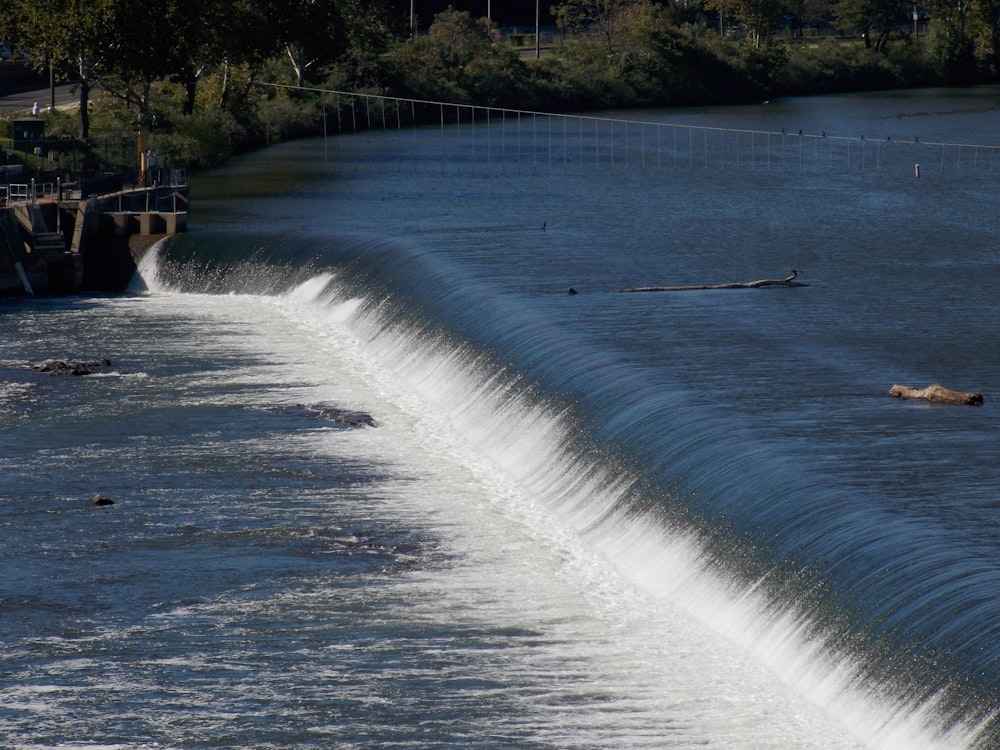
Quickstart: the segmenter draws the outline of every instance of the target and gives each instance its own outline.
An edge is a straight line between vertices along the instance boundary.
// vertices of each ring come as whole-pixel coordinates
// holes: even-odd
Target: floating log
[[[924,388],[918,389],[900,385],[893,385],[888,392],[893,397],[903,399],[922,399],[935,403],[954,405],[969,405],[982,404],[984,400],[981,393],[973,392],[962,392],[949,389],[935,383]]]
[[[720,284],[640,287],[617,289],[616,292],[628,293],[635,292],[663,292],[701,290],[732,289],[745,289],[771,287],[800,287],[809,285],[795,280],[801,271],[793,269],[790,276],[780,279],[762,279],[746,282],[736,282]]]

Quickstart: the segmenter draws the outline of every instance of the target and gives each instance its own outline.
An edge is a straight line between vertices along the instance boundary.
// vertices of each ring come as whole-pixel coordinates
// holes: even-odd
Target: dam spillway
[[[121,291],[126,287],[139,259],[149,246],[161,238],[186,231],[189,195],[186,177],[182,170],[172,170],[168,183],[142,187],[124,188],[119,177],[101,178],[73,184],[39,185],[34,182],[0,185],[0,296],[73,294],[85,291]]]

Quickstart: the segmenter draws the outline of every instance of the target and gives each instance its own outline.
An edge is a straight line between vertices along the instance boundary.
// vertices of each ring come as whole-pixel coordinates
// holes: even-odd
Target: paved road
[[[48,88],[0,95],[0,114],[17,113],[22,112],[26,114],[31,112],[35,103],[43,110],[49,106],[51,96]],[[75,107],[78,103],[78,96],[71,92],[71,85],[56,86],[56,109],[65,109]]]

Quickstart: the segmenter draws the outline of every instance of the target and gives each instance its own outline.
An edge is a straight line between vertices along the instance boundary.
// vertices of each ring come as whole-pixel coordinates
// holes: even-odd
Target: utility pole
[[[535,35],[535,55],[536,59],[540,58],[540,0],[536,0],[535,17],[536,34]]]

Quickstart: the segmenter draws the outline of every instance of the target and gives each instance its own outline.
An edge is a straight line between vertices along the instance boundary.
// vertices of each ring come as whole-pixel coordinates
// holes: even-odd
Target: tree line
[[[996,81],[1000,75],[1000,0],[679,0],[563,0],[547,8],[557,27],[541,56],[515,46],[490,19],[477,17],[445,0],[429,24],[420,19],[416,34],[408,0],[154,0],[127,4],[116,0],[4,0],[0,7],[0,38],[25,55],[32,66],[76,87],[80,108],[71,116],[50,113],[50,130],[88,142],[94,117],[101,117],[100,128],[154,128],[159,149],[178,164],[211,165],[234,151],[271,139],[316,132],[319,114],[294,99],[294,87],[310,86],[477,105],[555,111],[703,103],[732,103],[783,95],[931,85],[958,85]],[[287,84],[287,89],[262,89],[262,81]]]

